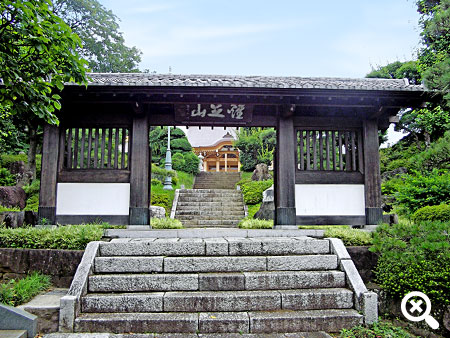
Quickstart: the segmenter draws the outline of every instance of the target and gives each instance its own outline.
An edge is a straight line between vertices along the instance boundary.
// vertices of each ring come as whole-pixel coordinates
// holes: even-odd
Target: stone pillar
[[[135,225],[145,225],[149,224],[149,183],[150,169],[149,134],[148,116],[144,113],[141,113],[134,116],[133,120],[131,144],[130,179],[130,208],[129,223]]]
[[[276,183],[276,216],[275,225],[296,225],[295,192],[295,157],[296,141],[294,128],[293,115],[283,116],[283,114],[278,119],[277,132],[277,149],[276,154],[277,158],[276,163],[277,168]]]
[[[366,120],[363,124],[364,159],[364,173],[365,195],[366,224],[377,224],[381,222],[383,213],[381,205],[381,186],[380,163],[378,137],[378,127],[377,120]]]
[[[60,130],[57,126],[46,124],[44,127],[44,133],[42,153],[42,160],[39,201],[38,216],[39,220],[46,218],[50,224],[56,224],[56,205],[57,183],[59,151],[60,147],[59,143],[60,137]]]

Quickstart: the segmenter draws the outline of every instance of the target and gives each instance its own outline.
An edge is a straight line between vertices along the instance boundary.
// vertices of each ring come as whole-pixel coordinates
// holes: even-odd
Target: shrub
[[[151,218],[150,223],[151,227],[154,229],[182,229],[183,227],[182,223],[179,220],[170,218]]]
[[[374,235],[373,245],[370,250],[380,253],[380,255],[375,272],[377,281],[387,294],[394,298],[399,299],[411,291],[420,291],[428,295],[433,305],[450,305],[450,241],[448,235],[450,231],[450,223],[430,222],[424,222],[417,224],[411,224],[401,223],[390,226],[386,224],[378,227]]]
[[[190,152],[192,149],[192,147],[188,140],[185,138],[179,138],[171,140],[171,148],[174,148],[172,149],[177,150],[185,152]]]
[[[28,162],[28,159],[26,154],[1,154],[0,157],[0,167],[8,167],[11,163],[15,162],[22,161],[26,163]],[[41,173],[41,165],[42,155],[38,154],[36,156],[36,177],[39,178]]]
[[[399,189],[395,196],[397,203],[400,207],[402,212],[406,214],[412,214],[419,208],[430,205],[437,205],[450,202],[450,175],[448,171],[434,169],[433,171],[423,174],[416,172],[411,175],[404,175],[405,179],[403,184],[399,186]]]
[[[97,241],[101,239],[103,234],[103,229],[101,225],[91,224],[85,225],[76,225],[64,226],[53,228],[24,228],[10,229],[0,228],[0,247],[9,248],[51,249],[84,250],[87,244],[91,241]]]
[[[163,184],[159,179],[153,178],[151,180],[151,184],[152,186],[159,185]]]
[[[0,205],[0,212],[17,212],[21,211],[20,208],[17,207],[9,208],[2,205]]]
[[[263,192],[267,189],[273,184],[273,180],[259,181],[253,181],[246,179],[247,180],[242,180],[237,183],[237,185],[240,185],[242,193],[243,193],[244,199],[245,204],[257,204],[262,202],[263,198]]]
[[[341,330],[339,337],[342,338],[358,338],[362,337],[371,338],[385,337],[394,338],[411,338],[415,337],[403,329],[399,327],[397,327],[390,323],[385,321],[380,321],[368,326],[356,326],[350,329],[345,329]]]
[[[184,169],[180,169],[188,173],[194,174],[194,175],[198,173],[199,171],[199,158],[192,152],[188,152],[184,154],[185,166],[185,168]]]
[[[16,184],[16,180],[15,175],[11,174],[9,170],[5,168],[0,168],[0,186],[13,186]]]
[[[267,220],[253,219],[248,218],[241,220],[238,225],[239,228],[248,229],[272,229],[273,227],[273,220]]]
[[[174,170],[184,170],[185,162],[183,155],[184,154],[179,153],[175,153],[172,157],[172,166]]]
[[[168,194],[158,193],[151,193],[151,205],[164,207],[166,211],[166,214],[170,214],[171,209],[172,205],[170,196]]]
[[[17,281],[13,279],[5,283],[0,284],[0,303],[6,304],[12,306],[17,306],[26,302],[30,300],[35,296],[44,290],[48,289],[51,285],[50,281],[50,277],[36,272],[34,272],[26,277]]]
[[[367,246],[372,244],[372,234],[357,229],[353,229],[346,225],[339,226],[339,225],[334,226],[330,225],[324,226],[314,226],[299,226],[300,229],[314,229],[325,230],[324,235],[326,237],[330,237],[337,238],[341,239],[346,246]]]
[[[426,206],[419,209],[413,214],[412,219],[415,223],[426,221],[431,221],[450,222],[450,205],[444,204],[433,206]]]
[[[24,210],[29,211],[33,211],[38,212],[39,202],[40,180],[37,179],[32,181],[29,185],[23,187],[23,188],[27,195],[27,200],[26,202],[27,204]]]

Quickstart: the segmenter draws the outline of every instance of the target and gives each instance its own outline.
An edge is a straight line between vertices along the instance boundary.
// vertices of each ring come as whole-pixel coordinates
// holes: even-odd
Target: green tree
[[[422,28],[422,41],[424,46],[419,53],[419,67],[428,88],[432,89],[436,89],[442,92],[448,106],[450,103],[450,96],[449,92],[450,88],[450,0],[421,0],[417,2],[418,10],[421,15],[420,24]]]
[[[421,76],[419,72],[417,61],[411,61],[403,62],[397,61],[384,66],[379,66],[366,75],[367,78],[383,78],[400,79],[407,78],[411,84],[420,84],[421,80]]]
[[[110,10],[108,10],[96,0],[54,0],[53,10],[55,14],[62,18],[69,26],[82,40],[83,46],[78,48],[79,54],[89,62],[89,67],[95,72],[138,72],[138,66],[141,60],[141,52],[138,48],[126,46],[122,32],[119,31],[119,18]]]
[[[44,121],[53,124],[59,123],[54,111],[61,109],[60,98],[57,92],[62,90],[65,82],[87,83],[86,72],[86,63],[76,50],[81,47],[81,41],[77,35],[73,33],[68,25],[51,11],[52,4],[50,0],[3,0],[0,4],[0,74],[3,84],[0,88],[0,104],[3,112],[7,112],[12,117],[16,117],[26,123],[30,144],[28,155],[28,170],[34,173],[38,132],[38,126]]]
[[[153,127],[149,135],[150,142],[152,154],[152,163],[164,163],[167,147],[168,127],[166,126],[161,128],[159,127]],[[184,157],[187,152],[188,153],[192,151],[192,147],[186,137],[184,131],[179,128],[171,128],[170,132],[171,136],[171,148],[172,154],[181,153]]]
[[[242,165],[242,169],[245,171],[253,171],[258,163],[264,163],[269,165],[273,159],[273,154],[276,143],[276,131],[272,128],[259,128],[251,127],[249,128],[240,128],[237,134],[237,138],[235,145],[240,151],[240,161]]]

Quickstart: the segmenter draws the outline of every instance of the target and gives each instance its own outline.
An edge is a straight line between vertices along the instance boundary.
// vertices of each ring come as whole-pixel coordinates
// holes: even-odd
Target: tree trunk
[[[428,149],[431,143],[431,137],[429,133],[425,131],[424,134],[425,141],[425,145],[426,149]]]
[[[17,185],[21,187],[30,184],[32,180],[36,178],[36,157],[38,142],[38,135],[37,131],[39,126],[33,124],[29,124],[28,129],[29,144],[29,148],[27,156],[27,162],[25,166],[25,172],[22,178],[18,181]]]

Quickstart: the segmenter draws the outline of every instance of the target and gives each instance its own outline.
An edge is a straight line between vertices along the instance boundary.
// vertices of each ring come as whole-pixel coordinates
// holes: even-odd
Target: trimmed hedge
[[[440,205],[430,206],[426,206],[419,209],[412,215],[412,220],[417,223],[427,221],[431,221],[450,222],[450,205],[444,204]]]
[[[182,229],[183,227],[182,223],[179,220],[170,218],[151,218],[150,223],[151,227],[154,229]]]
[[[273,220],[267,220],[253,219],[248,218],[241,220],[238,225],[239,228],[246,229],[272,229],[274,224]]]
[[[261,203],[263,199],[263,192],[273,185],[273,180],[257,181],[253,181],[249,179],[245,179],[238,182],[237,185],[239,185],[243,194],[245,204],[250,205]]]

